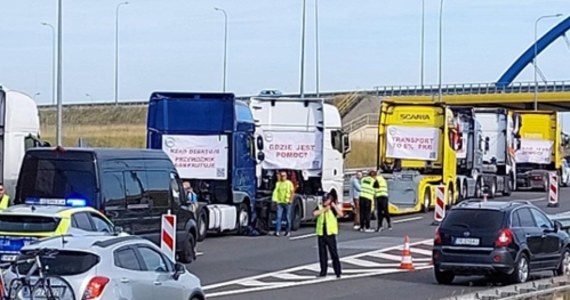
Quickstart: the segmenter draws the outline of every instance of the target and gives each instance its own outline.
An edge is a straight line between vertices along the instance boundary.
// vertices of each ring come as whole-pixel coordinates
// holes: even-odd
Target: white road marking
[[[301,236],[290,237],[289,240],[296,240],[308,238],[316,236],[316,233],[312,233],[312,234],[301,235]]]
[[[202,252],[198,252],[197,251],[196,256],[201,256],[205,254]]]
[[[547,199],[546,195],[545,197],[536,198],[527,200],[525,201],[533,202],[546,201]]]
[[[373,253],[368,255],[370,256],[383,259],[397,261],[401,261],[401,256],[399,256],[383,253],[379,252],[377,253]]]
[[[401,223],[413,221],[423,219],[423,217],[413,217],[411,218],[410,218],[394,220],[392,223],[396,224]]]
[[[412,248],[410,249],[412,253],[422,254],[423,255],[430,256],[432,255],[432,251],[431,250],[427,250],[416,248]]]
[[[337,280],[335,276],[323,277],[314,277],[319,270],[319,263],[313,263],[282,270],[210,285],[202,287],[206,291],[212,291],[212,293],[207,293],[207,297],[211,298],[260,291],[312,284]],[[342,279],[349,279],[401,272],[408,272],[399,268],[399,262],[401,258],[394,255],[385,254],[390,258],[389,261],[395,261],[398,263],[387,263],[367,262],[365,256],[373,256],[379,252],[384,252],[403,249],[402,245],[395,246],[357,254],[340,259],[345,266],[343,268],[343,275]],[[416,270],[420,270],[432,268],[427,258],[418,258],[414,265]],[[430,239],[409,244],[412,248],[417,245],[431,245],[434,241]],[[233,285],[240,286],[231,290],[216,292],[215,290],[219,288],[233,286]],[[315,273],[315,275],[300,275],[292,273],[299,271],[310,271]],[[365,266],[369,268],[361,268]]]

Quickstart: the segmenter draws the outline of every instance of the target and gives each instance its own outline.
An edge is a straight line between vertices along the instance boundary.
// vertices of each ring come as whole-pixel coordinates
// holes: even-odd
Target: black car
[[[159,245],[161,238],[162,215],[170,212],[176,215],[176,250],[179,260],[188,264],[196,258],[197,225],[194,214],[187,202],[178,173],[169,157],[162,150],[132,149],[77,148],[57,148],[34,148],[27,151],[23,161],[18,181],[14,203],[18,204],[25,203],[28,198],[57,199],[82,199],[86,204],[102,212],[112,220],[114,224],[128,233],[141,236]]]
[[[439,284],[450,284],[456,276],[486,275],[493,279],[514,283],[522,283],[527,281],[531,272],[553,270],[558,275],[569,274],[570,258],[570,236],[560,228],[560,224],[549,219],[546,214],[529,202],[495,202],[466,201],[450,210],[436,231],[433,250],[433,259],[435,278]]]

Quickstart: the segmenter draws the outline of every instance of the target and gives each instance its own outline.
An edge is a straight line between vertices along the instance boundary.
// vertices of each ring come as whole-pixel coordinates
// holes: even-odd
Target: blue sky
[[[229,16],[228,90],[240,95],[251,95],[268,88],[297,93],[299,86],[299,65],[301,0],[132,0],[129,5],[121,7],[121,71],[120,98],[124,100],[145,100],[154,90],[220,91],[222,84],[223,35],[223,15],[213,7],[225,8]],[[410,85],[419,83],[420,51],[421,0],[320,0],[321,91],[368,89],[378,85]],[[540,15],[560,13],[570,14],[567,0],[446,0],[444,30],[444,83],[494,82],[511,63],[533,42],[534,22]],[[68,103],[89,101],[87,92],[97,101],[110,101],[113,96],[114,24],[116,0],[64,0],[63,75],[64,101]],[[44,21],[55,25],[56,0],[0,0],[2,19],[0,23],[0,84],[32,94],[39,93],[37,103],[51,103],[52,39],[50,29],[39,24]],[[439,0],[426,0],[426,83],[437,83],[437,40]],[[540,56],[540,66],[549,80],[569,80],[570,50],[564,40],[559,40]],[[307,26],[306,91],[315,91],[314,51],[314,0],[307,0],[308,12]],[[542,21],[539,29],[542,34],[559,21],[550,19]],[[519,76],[518,81],[532,81],[532,70],[528,68]]]

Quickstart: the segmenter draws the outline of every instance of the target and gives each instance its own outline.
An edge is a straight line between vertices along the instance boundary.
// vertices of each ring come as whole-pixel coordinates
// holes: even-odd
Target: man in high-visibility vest
[[[376,171],[370,171],[368,175],[362,178],[361,183],[361,190],[359,198],[360,210],[360,231],[369,232],[374,232],[370,228],[370,222],[372,203],[375,199],[376,192],[374,188],[374,182],[376,182]]]
[[[388,186],[387,182],[384,177],[379,173],[376,177],[376,181],[374,184],[375,192],[375,196],[377,215],[377,223],[376,232],[378,232],[382,229],[383,221],[385,217],[390,231],[392,229],[388,206],[389,202],[388,195]]]
[[[281,171],[278,176],[278,180],[275,185],[275,188],[273,192],[272,199],[277,205],[277,211],[275,232],[275,236],[280,236],[281,226],[282,228],[282,222],[283,212],[285,211],[286,215],[287,225],[287,230],[285,236],[290,236],[292,218],[291,213],[291,205],[293,201],[294,193],[294,186],[292,182],[287,178],[287,174],[285,171]]]
[[[316,277],[324,277],[327,275],[328,265],[327,249],[330,254],[334,271],[337,278],[341,278],[341,266],[337,248],[336,236],[338,233],[338,217],[343,217],[342,209],[337,204],[337,199],[335,194],[329,193],[326,197],[323,203],[318,205],[318,207],[314,210],[313,215],[317,218],[316,223],[316,234],[318,238],[318,243],[320,267],[320,274]]]
[[[8,207],[10,203],[10,197],[6,194],[5,193],[5,189],[3,183],[0,183],[0,210],[4,210],[4,209],[8,208]]]

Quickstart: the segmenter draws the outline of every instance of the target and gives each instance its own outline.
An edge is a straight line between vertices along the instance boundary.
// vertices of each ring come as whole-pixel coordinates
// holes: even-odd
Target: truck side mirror
[[[259,151],[260,149],[260,151],[264,149],[264,142],[262,136],[257,136],[256,140],[256,144]]]
[[[264,161],[265,157],[264,152],[261,151],[257,153],[257,160],[260,162]]]
[[[489,151],[490,147],[490,138],[488,137],[485,138],[484,150],[485,152]]]
[[[347,133],[343,133],[342,137],[343,149],[345,151],[343,151],[345,155],[349,153],[351,150],[351,145],[350,141],[349,136]]]

